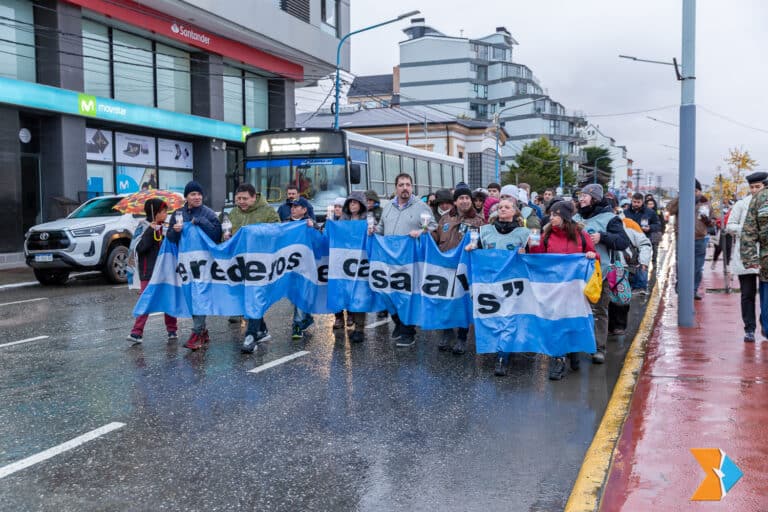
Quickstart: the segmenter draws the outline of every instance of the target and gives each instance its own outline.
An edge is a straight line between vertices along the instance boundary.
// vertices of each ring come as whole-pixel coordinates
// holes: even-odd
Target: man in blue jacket
[[[289,220],[291,216],[291,208],[294,202],[300,198],[299,190],[296,185],[288,185],[286,188],[286,202],[280,206],[277,211],[281,222],[285,222]],[[307,212],[308,216],[312,221],[316,221],[315,213],[311,204],[307,200]]]
[[[222,235],[221,224],[215,212],[203,204],[203,188],[197,181],[191,181],[185,186],[184,195],[187,203],[171,217],[167,237],[169,241],[178,244],[182,236],[183,224],[188,223],[199,226],[206,235],[216,244],[220,243]],[[192,334],[185,344],[186,349],[197,350],[210,340],[206,324],[206,315],[193,315],[193,325]],[[177,218],[180,211],[184,222],[177,223]]]

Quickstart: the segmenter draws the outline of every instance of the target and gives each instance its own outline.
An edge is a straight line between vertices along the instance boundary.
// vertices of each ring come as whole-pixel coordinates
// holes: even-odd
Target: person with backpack
[[[528,247],[530,254],[584,254],[587,259],[594,259],[598,256],[592,239],[587,232],[580,227],[574,220],[575,209],[570,201],[559,201],[550,207],[550,221],[544,228],[540,243],[536,244],[529,239]],[[566,370],[566,357],[567,355],[572,370],[578,370],[580,366],[579,353],[572,352],[567,354],[550,358],[549,371],[549,379],[554,380],[561,380]]]
[[[143,293],[151,278],[163,239],[163,224],[168,214],[168,207],[164,200],[157,198],[146,200],[144,207],[146,218],[137,229],[134,236],[138,241],[135,247],[137,262],[138,276],[141,282],[140,293]],[[143,343],[143,331],[149,315],[145,314],[137,317],[127,340],[135,344]],[[177,340],[177,319],[165,313],[164,317],[167,334],[167,340],[171,342]]]
[[[630,241],[625,231],[622,220],[614,213],[612,204],[604,198],[602,185],[596,184],[591,184],[584,187],[578,195],[579,208],[578,213],[573,217],[575,221],[583,223],[599,255],[603,272],[603,288],[599,301],[592,305],[595,327],[595,334],[597,350],[592,357],[593,364],[604,364],[608,330],[608,312],[611,290],[607,277],[614,266],[618,274],[618,268],[623,266],[622,252],[629,247]]]
[[[652,257],[652,243],[638,224],[631,219],[623,218],[624,229],[630,241],[630,247],[624,251],[624,255],[629,273],[630,287],[636,284],[635,278],[638,269],[647,271]],[[624,336],[627,327],[630,304],[617,304],[610,301],[608,316],[608,335]],[[642,294],[646,293],[646,289],[641,289]]]

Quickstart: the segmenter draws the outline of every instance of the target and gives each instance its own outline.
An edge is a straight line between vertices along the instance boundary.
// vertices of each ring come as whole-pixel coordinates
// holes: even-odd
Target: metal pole
[[[695,157],[696,135],[695,81],[695,26],[696,0],[683,0],[682,27],[682,74],[679,139],[680,143],[679,156],[679,200],[677,246],[678,308],[678,325],[682,327],[693,327],[695,323],[694,298],[695,248],[694,236],[695,230]]]

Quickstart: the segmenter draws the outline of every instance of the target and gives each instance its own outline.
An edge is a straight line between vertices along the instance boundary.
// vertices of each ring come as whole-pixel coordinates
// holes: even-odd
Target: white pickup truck
[[[107,279],[115,283],[126,283],[126,266],[131,238],[142,216],[121,213],[111,208],[125,196],[123,195],[112,195],[90,199],[65,218],[34,226],[26,233],[24,248],[26,263],[34,269],[35,276],[42,285],[62,285],[66,283],[71,271],[82,271],[97,270],[102,271]]]

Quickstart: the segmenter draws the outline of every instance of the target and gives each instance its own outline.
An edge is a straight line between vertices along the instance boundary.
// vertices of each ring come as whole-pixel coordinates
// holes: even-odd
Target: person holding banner
[[[264,197],[256,191],[254,186],[248,183],[243,183],[236,188],[235,195],[236,207],[230,212],[229,217],[232,224],[231,234],[226,231],[223,236],[223,241],[227,241],[243,226],[262,223],[278,223],[279,219],[277,212],[269,205]],[[253,353],[258,344],[271,339],[267,326],[262,317],[252,319],[248,318],[245,335],[241,349],[242,353]]]
[[[184,194],[186,201],[185,205],[172,216],[168,228],[167,237],[170,242],[178,244],[182,236],[183,224],[188,223],[199,226],[208,238],[216,244],[221,240],[222,232],[221,224],[215,212],[203,204],[203,188],[197,181],[190,181],[185,185]],[[192,314],[193,324],[192,334],[185,344],[185,347],[191,350],[197,350],[210,340],[206,324],[206,316]]]
[[[310,204],[304,197],[298,197],[290,203],[290,216],[283,222],[289,222],[302,221],[306,222],[308,226],[318,228],[309,215]],[[315,323],[312,315],[301,310],[294,304],[294,310],[292,330],[292,339],[298,340],[303,338],[305,330]]]
[[[451,210],[440,217],[437,229],[431,233],[440,250],[444,252],[457,247],[461,242],[467,232],[473,229],[478,230],[484,223],[481,214],[478,214],[473,206],[471,189],[467,188],[456,188],[453,194],[454,205]],[[443,329],[438,347],[439,351],[446,351],[450,348],[455,355],[461,355],[466,353],[468,328],[458,326],[456,339],[454,340],[454,328]],[[439,198],[441,190],[437,192]],[[438,208],[442,207],[438,202]]]
[[[602,185],[596,184],[591,184],[584,187],[578,196],[579,206],[578,214],[574,215],[574,220],[583,223],[595,246],[604,270],[603,277],[603,288],[599,301],[592,305],[597,350],[592,357],[593,364],[604,364],[608,332],[609,285],[606,279],[611,263],[618,260],[623,264],[622,252],[630,246],[630,241],[624,229],[624,225],[621,218],[614,213],[612,204],[604,198]]]
[[[374,227],[369,227],[368,234],[377,234],[385,236],[406,235],[416,238],[429,231],[434,231],[437,226],[431,210],[427,204],[422,202],[412,193],[413,187],[412,177],[406,173],[401,173],[395,179],[396,196],[385,205],[379,223]],[[402,324],[397,314],[393,314],[392,318],[395,324],[391,339],[396,340],[396,347],[409,347],[415,345],[415,326]]]
[[[575,209],[570,201],[559,201],[550,207],[550,221],[544,228],[540,243],[535,244],[533,240],[529,240],[529,252],[533,254],[575,254],[584,253],[588,259],[595,259],[597,255],[593,240],[586,231],[581,229],[579,225],[573,220]],[[561,380],[566,370],[566,355],[551,357],[549,367],[549,380]],[[580,365],[579,353],[569,351],[567,355],[572,370],[578,370]]]

